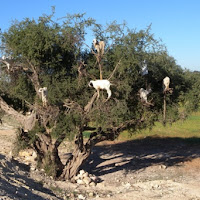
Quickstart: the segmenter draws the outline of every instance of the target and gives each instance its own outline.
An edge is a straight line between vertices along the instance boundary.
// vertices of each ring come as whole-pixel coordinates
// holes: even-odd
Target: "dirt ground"
[[[43,171],[38,171],[33,163],[28,160],[20,158],[11,158],[10,152],[13,148],[13,143],[16,134],[12,127],[2,126],[0,128],[0,200],[9,200],[14,199],[19,200],[26,199],[30,200],[63,199],[69,199],[120,200],[144,200],[148,199],[177,200],[200,200],[200,143],[195,143],[195,138],[191,139],[169,138],[147,138],[139,140],[120,142],[111,142],[103,143],[95,147],[90,158],[83,168],[90,173],[99,177],[100,181],[95,187],[83,186],[66,182],[52,180],[51,177],[47,177]],[[60,154],[63,161],[67,158],[67,144],[63,144],[60,149]]]

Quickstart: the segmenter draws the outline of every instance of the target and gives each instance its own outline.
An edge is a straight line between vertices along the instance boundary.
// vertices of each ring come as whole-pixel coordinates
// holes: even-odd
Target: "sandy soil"
[[[10,158],[9,153],[12,149],[15,136],[15,132],[9,127],[2,126],[0,129],[0,200],[20,199],[36,199],[40,200],[47,199],[88,199],[111,200],[144,200],[148,199],[177,200],[195,200],[200,199],[200,144],[191,141],[178,138],[169,139],[157,138],[147,138],[139,140],[120,142],[111,142],[103,143],[95,147],[93,152],[87,163],[83,167],[86,171],[99,177],[101,181],[94,187],[85,186],[59,181],[53,181],[51,177],[47,177],[43,171],[36,170],[34,164],[28,160],[21,158]],[[60,154],[63,162],[67,155],[67,144],[63,144],[60,149]]]

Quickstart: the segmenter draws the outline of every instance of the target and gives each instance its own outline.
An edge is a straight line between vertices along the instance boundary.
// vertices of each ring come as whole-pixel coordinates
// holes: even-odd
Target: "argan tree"
[[[0,92],[0,108],[12,116],[21,124],[18,140],[19,145],[33,148],[37,153],[38,166],[43,168],[56,179],[73,180],[82,165],[90,155],[93,147],[98,143],[105,140],[115,140],[124,129],[133,134],[136,130],[153,126],[162,113],[162,79],[167,75],[172,76],[172,83],[179,78],[184,82],[181,69],[176,64],[173,58],[169,57],[165,48],[160,42],[156,40],[150,32],[150,27],[139,31],[131,30],[124,24],[111,23],[105,27],[96,23],[92,18],[85,19],[84,15],[70,15],[55,23],[53,15],[41,17],[37,20],[25,19],[20,22],[14,22],[7,31],[1,34],[1,43],[5,47],[4,54],[10,56],[12,63],[9,70],[2,61],[1,67]],[[95,89],[87,86],[90,80],[99,79],[99,66],[102,66],[103,79],[109,79],[111,83],[112,97],[105,102],[107,95],[105,91],[101,91],[99,100]],[[105,52],[98,64],[95,48],[85,43],[86,34],[89,29],[93,31],[93,35],[106,43]],[[66,163],[62,163],[58,154],[58,148],[67,136],[74,141],[74,149]],[[147,107],[141,103],[137,91],[142,87],[144,88],[151,83],[152,92],[150,96],[154,106]],[[178,103],[178,92],[182,89],[177,87],[176,82],[174,94],[168,97],[169,112],[177,113],[179,111],[172,106]],[[41,94],[38,90],[42,87],[48,87],[48,105],[44,107],[41,101]],[[141,75],[142,61],[147,60],[149,72],[145,77]],[[83,138],[86,131],[90,133],[89,138]]]

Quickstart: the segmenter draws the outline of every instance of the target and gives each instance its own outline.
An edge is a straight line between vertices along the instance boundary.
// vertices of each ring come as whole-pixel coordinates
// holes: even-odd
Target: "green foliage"
[[[34,88],[33,87],[29,79],[28,80],[26,76],[23,75],[25,74],[20,74],[16,80],[15,83],[16,84],[15,87],[11,88],[10,93],[14,96],[19,99],[29,101],[27,102],[33,103],[34,99],[33,98],[35,94]]]
[[[34,139],[32,138],[35,138],[35,133],[34,135],[32,131],[30,134],[24,135],[23,134],[22,130],[19,128],[16,133],[17,133],[17,135],[14,145],[14,150],[13,152],[17,155],[21,149],[22,150],[23,150],[27,148],[31,147],[31,145]]]
[[[20,63],[29,69],[26,71],[20,71],[9,74],[4,73],[7,78],[0,80],[2,83],[0,90],[4,91],[10,99],[18,99],[18,101],[27,101],[33,104],[37,102],[37,94],[33,82],[29,80],[33,72],[30,72],[32,65],[38,75],[39,82],[42,87],[46,86],[48,89],[48,101],[50,105],[59,107],[59,114],[55,119],[57,122],[52,132],[53,137],[58,137],[63,134],[72,139],[77,132],[79,128],[91,124],[96,128],[100,127],[105,130],[113,127],[117,127],[126,122],[133,119],[137,120],[144,119],[142,124],[136,123],[126,127],[132,132],[148,127],[152,127],[156,121],[160,120],[163,110],[163,104],[162,81],[168,75],[171,79],[170,87],[174,89],[172,95],[167,96],[167,121],[171,123],[178,119],[180,101],[182,106],[191,111],[197,108],[199,103],[199,93],[200,85],[198,79],[200,74],[186,73],[176,63],[173,57],[169,56],[165,46],[151,34],[151,26],[139,31],[129,29],[125,23],[118,25],[116,21],[104,26],[96,23],[94,19],[89,18],[85,19],[84,14],[68,15],[59,23],[53,20],[54,12],[52,15],[40,17],[38,20],[30,19],[25,19],[20,22],[14,22],[8,30],[1,34],[1,41],[5,44],[7,53],[12,55],[16,63]],[[116,73],[110,78],[112,94],[110,101],[105,102],[107,95],[105,91],[101,91],[99,99],[94,102],[91,112],[84,114],[78,109],[74,108],[67,112],[63,105],[64,100],[68,99],[72,102],[76,102],[79,106],[83,110],[95,92],[94,88],[88,88],[88,82],[92,79],[99,79],[99,67],[93,54],[87,48],[84,43],[86,35],[89,30],[99,39],[104,40],[106,44],[105,54],[101,61],[104,79],[109,78],[114,69]],[[141,102],[138,95],[139,88],[145,88],[151,83],[152,92],[148,97],[155,106],[145,107]],[[82,59],[86,64],[86,75],[81,78],[78,73],[78,65]],[[43,133],[44,129],[39,122],[31,132],[33,141],[37,132]],[[142,64],[143,60],[147,60],[149,74],[144,76],[141,75]],[[54,122],[52,121],[48,123],[49,128],[54,127]]]
[[[57,169],[57,167],[55,162],[52,162],[51,156],[51,152],[50,152],[46,154],[41,167],[43,168],[45,172],[48,176],[52,176],[54,178],[56,177]]]
[[[184,90],[180,92],[179,98],[180,104],[182,108],[184,107],[185,112],[191,112],[196,111],[199,109],[200,97],[199,91],[200,89],[200,73],[198,72],[193,72],[187,71],[184,73],[184,77],[185,79],[187,84],[184,85]]]
[[[70,114],[66,114],[62,113],[64,114],[60,114],[58,119],[56,128],[51,132],[52,136],[56,138],[57,137],[60,135],[67,135],[67,137],[71,140],[75,139],[74,138],[74,136],[77,132],[76,127],[79,127],[81,123],[81,116],[77,113]]]

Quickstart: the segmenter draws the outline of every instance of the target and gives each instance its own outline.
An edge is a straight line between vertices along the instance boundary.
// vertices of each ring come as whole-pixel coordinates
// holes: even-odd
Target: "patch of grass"
[[[160,137],[174,137],[185,138],[189,138],[192,143],[196,141],[196,143],[198,138],[199,138],[198,142],[200,142],[200,111],[196,112],[191,115],[185,120],[180,120],[172,124],[173,125],[168,124],[164,127],[162,123],[156,122],[154,127],[151,129],[142,130],[137,132],[132,135],[130,135],[128,131],[126,131],[122,132],[117,140],[120,141],[138,139],[155,136]],[[84,138],[89,138],[91,131],[85,131],[83,134]]]
[[[84,131],[83,134],[84,139],[85,138],[89,138],[91,133],[91,131]]]
[[[195,113],[194,113],[185,120],[180,120],[176,122],[171,125],[167,124],[166,126],[163,126],[162,123],[158,122],[156,122],[154,127],[150,130],[148,129],[136,132],[136,133],[131,136],[130,137],[128,131],[124,131],[120,136],[118,140],[127,140],[138,139],[142,138],[155,136],[162,137],[174,137],[187,138],[191,138],[191,141],[197,140],[197,138],[200,138],[200,111]]]
[[[50,190],[57,194],[59,194],[63,193],[63,189],[62,189],[58,187],[50,186]]]

